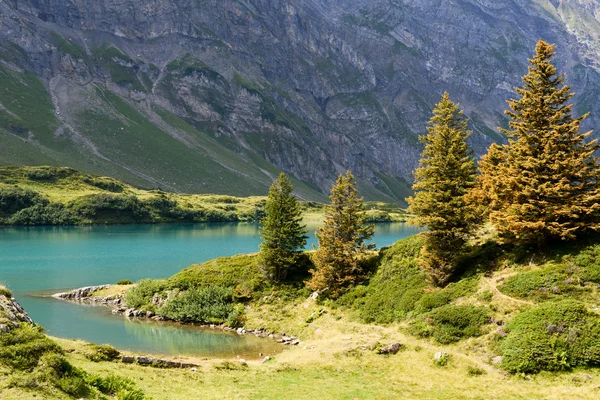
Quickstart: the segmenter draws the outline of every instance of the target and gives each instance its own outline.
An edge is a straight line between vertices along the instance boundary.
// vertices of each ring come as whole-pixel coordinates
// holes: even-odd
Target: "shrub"
[[[137,309],[150,310],[154,311],[154,304],[152,303],[152,299],[155,294],[163,292],[168,286],[167,281],[161,280],[143,279],[136,283],[136,285],[128,290],[125,297],[125,302],[128,307]]]
[[[38,181],[47,182],[51,182],[55,181],[58,177],[57,171],[55,169],[47,168],[40,168],[38,169],[30,170],[25,173],[26,177],[31,180]]]
[[[449,304],[456,299],[467,296],[475,292],[479,281],[479,276],[475,276],[470,278],[464,279],[458,282],[450,284],[444,288],[425,294],[415,305],[415,309],[419,312],[426,312]]]
[[[410,328],[411,333],[421,337],[433,337],[439,344],[449,344],[458,341],[463,338],[480,336],[482,333],[481,326],[490,323],[490,317],[489,310],[484,307],[465,305],[448,305],[438,308],[423,316],[413,323]]]
[[[91,177],[87,176],[83,178],[84,182],[92,186],[114,193],[118,193],[123,192],[124,188],[123,184],[116,180],[111,178],[97,177]]]
[[[577,268],[570,268],[562,264],[548,267],[541,270],[524,272],[509,277],[498,289],[504,294],[515,297],[539,300],[545,300],[558,297],[569,296],[574,297],[581,293],[584,288],[580,285],[581,279],[581,270]]]
[[[34,191],[26,189],[22,189],[15,187],[9,187],[7,188],[0,188],[0,215],[6,216],[10,216],[21,210],[37,205],[45,206],[50,202],[40,194]]]
[[[535,373],[543,370],[552,371],[566,370],[576,367],[587,367],[600,366],[600,316],[587,310],[583,304],[572,300],[564,300],[557,302],[547,302],[519,314],[512,320],[507,323],[506,328],[508,335],[500,341],[499,346],[503,353],[502,367],[513,373]]]
[[[131,285],[132,283],[132,281],[131,280],[123,279],[118,281],[117,280],[116,285]]]
[[[232,313],[236,312],[233,306],[233,289],[216,286],[210,286],[203,288],[198,288],[190,289],[180,294],[169,301],[159,310],[160,314],[170,319],[181,322],[221,323],[226,321]]]
[[[9,219],[9,223],[13,225],[23,225],[27,226],[46,225],[74,225],[80,222],[77,216],[63,205],[59,203],[53,203],[49,204],[40,204],[27,208],[23,209],[16,213]]]
[[[84,356],[90,360],[94,362],[113,361],[119,358],[120,352],[114,347],[109,345],[105,345],[87,344],[84,352]]]
[[[93,194],[84,196],[68,204],[71,209],[83,218],[95,223],[142,223],[153,222],[150,211],[144,203],[134,196],[128,196],[112,194]]]

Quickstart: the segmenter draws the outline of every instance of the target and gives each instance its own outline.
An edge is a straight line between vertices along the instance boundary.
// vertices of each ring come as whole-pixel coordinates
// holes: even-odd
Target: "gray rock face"
[[[19,327],[21,323],[27,323],[31,324],[34,322],[15,299],[0,295],[0,334],[9,332],[13,329]]]
[[[600,28],[598,4],[587,0],[511,0],[507,1],[471,0],[448,2],[437,0],[301,0],[297,1],[175,0],[0,0],[0,67],[17,71],[33,71],[46,85],[60,126],[50,140],[33,129],[29,133],[3,127],[28,145],[85,155],[89,171],[109,173],[132,182],[184,191],[225,191],[227,183],[193,180],[203,166],[190,162],[186,171],[170,169],[169,160],[143,139],[128,148],[126,134],[136,128],[130,116],[108,96],[114,94],[177,144],[183,144],[191,156],[214,161],[211,173],[223,181],[251,176],[256,185],[240,188],[240,194],[262,194],[273,173],[269,163],[326,192],[338,172],[350,169],[360,178],[368,197],[403,199],[420,151],[417,136],[423,133],[432,107],[445,89],[463,106],[472,121],[472,143],[479,154],[493,141],[503,140],[494,127],[505,122],[502,112],[527,69],[526,61],[539,37],[558,44],[558,64],[574,87],[577,112],[593,111],[586,127],[595,126],[600,119]],[[0,163],[20,161],[17,155],[0,150]],[[166,111],[184,119],[188,127],[162,117]],[[224,151],[238,154],[234,163]],[[210,149],[214,145],[224,152],[218,154]],[[88,126],[93,115],[99,123]],[[185,171],[186,180],[176,178]]]

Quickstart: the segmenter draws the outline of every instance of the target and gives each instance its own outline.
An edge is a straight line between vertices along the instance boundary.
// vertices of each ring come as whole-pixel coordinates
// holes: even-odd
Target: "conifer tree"
[[[425,145],[420,162],[420,166],[415,172],[414,197],[409,198],[409,207],[408,212],[415,215],[415,221],[421,226],[426,226],[429,230],[424,233],[425,243],[422,252],[421,262],[433,283],[440,286],[446,284],[453,274],[456,260],[463,250],[469,236],[473,229],[476,218],[474,211],[467,199],[467,195],[474,185],[476,169],[473,157],[466,141],[471,132],[466,129],[468,123],[458,105],[451,101],[448,93],[444,93],[442,99],[435,107],[428,128],[428,134],[420,138]]]
[[[345,176],[341,174],[331,189],[330,204],[325,207],[325,218],[323,226],[319,227],[316,233],[319,247],[312,258],[315,268],[311,270],[312,278],[307,284],[312,290],[326,292],[332,297],[337,297],[354,284],[363,274],[361,263],[361,257],[368,250],[374,248],[374,245],[367,245],[366,241],[372,237],[374,232],[374,225],[365,225],[365,214],[363,210],[363,198],[359,198],[353,175],[348,171]]]
[[[298,261],[299,252],[306,244],[306,228],[302,223],[301,211],[297,200],[292,194],[293,189],[290,179],[282,172],[270,188],[265,208],[265,216],[262,221],[261,233],[263,240],[260,246],[260,261],[265,270],[269,279],[279,282],[285,279],[289,270],[295,266]]]
[[[567,104],[573,95],[569,86],[564,85],[565,75],[558,75],[552,60],[555,54],[555,46],[541,40],[537,43],[535,56],[530,60],[529,73],[523,77],[524,86],[516,89],[520,98],[510,100],[507,114],[510,118],[509,129],[501,129],[510,138],[498,153],[499,158],[492,178],[488,172],[482,171],[487,182],[493,183],[490,188],[492,203],[490,218],[504,240],[540,244],[552,239],[573,239],[580,233],[590,229],[596,230],[600,228],[599,164],[593,154],[599,147],[596,141],[585,142],[591,132],[580,133],[580,124],[588,115],[573,118],[572,104]]]

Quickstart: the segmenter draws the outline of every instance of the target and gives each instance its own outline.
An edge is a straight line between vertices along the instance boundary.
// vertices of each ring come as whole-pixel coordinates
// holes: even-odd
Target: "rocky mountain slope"
[[[576,92],[577,112],[593,112],[586,127],[595,127],[600,117],[600,2],[593,0],[512,0],[501,2],[485,0],[193,0],[0,0],[0,164],[63,165],[116,177],[138,185],[185,192],[222,193],[237,195],[263,194],[279,169],[294,175],[300,197],[322,200],[336,174],[350,168],[360,179],[361,191],[369,198],[403,200],[419,156],[418,135],[423,133],[430,111],[444,90],[449,90],[471,116],[475,151],[481,154],[492,141],[503,140],[494,127],[505,122],[502,111],[526,70],[526,61],[539,37],[558,45],[560,69],[566,71]]]

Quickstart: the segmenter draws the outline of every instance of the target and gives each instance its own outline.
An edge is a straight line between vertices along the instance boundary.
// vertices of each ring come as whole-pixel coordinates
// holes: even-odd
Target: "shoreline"
[[[253,335],[260,338],[273,340],[280,344],[287,346],[299,346],[302,342],[297,336],[284,333],[269,332],[265,329],[260,328],[256,329],[248,328],[244,327],[234,328],[229,327],[224,324],[196,323],[188,323],[171,320],[150,311],[137,310],[133,308],[127,308],[124,304],[124,295],[125,291],[115,294],[110,294],[106,296],[94,296],[94,293],[117,286],[126,286],[124,285],[103,284],[105,285],[89,286],[74,289],[70,291],[57,293],[47,296],[59,300],[74,303],[85,304],[110,308],[113,315],[120,315],[129,320],[134,318],[157,322],[168,322],[182,326],[192,326],[200,328],[220,330],[231,333],[235,333],[239,335]]]

